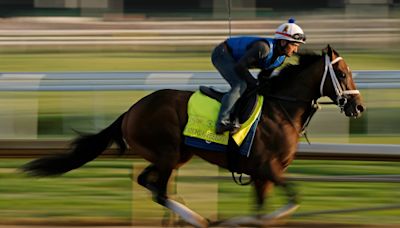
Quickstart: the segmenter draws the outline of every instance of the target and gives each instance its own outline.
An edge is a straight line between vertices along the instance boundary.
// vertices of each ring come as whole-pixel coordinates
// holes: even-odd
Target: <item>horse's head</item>
[[[325,59],[325,66],[320,87],[320,96],[328,96],[341,110],[347,116],[356,118],[361,116],[361,113],[365,110],[360,93],[357,89],[355,84],[353,80],[352,73],[350,69],[342,57],[332,48],[328,45],[322,52]]]

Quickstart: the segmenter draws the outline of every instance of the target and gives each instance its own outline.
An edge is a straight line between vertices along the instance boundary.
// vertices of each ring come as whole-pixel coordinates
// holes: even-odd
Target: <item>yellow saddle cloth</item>
[[[183,134],[186,136],[203,139],[209,142],[212,142],[224,145],[228,145],[229,136],[229,132],[219,135],[215,133],[215,128],[219,111],[221,104],[217,101],[203,94],[199,91],[196,91],[190,98],[188,104],[188,122],[184,130]],[[254,123],[261,112],[262,105],[263,101],[263,96],[258,95],[257,102],[250,117],[242,124],[238,132],[233,135],[232,137],[238,146],[240,146],[246,137],[250,130],[253,123]]]

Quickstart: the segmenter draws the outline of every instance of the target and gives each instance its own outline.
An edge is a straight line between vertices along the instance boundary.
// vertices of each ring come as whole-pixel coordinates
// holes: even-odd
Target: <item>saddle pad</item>
[[[228,145],[224,145],[207,141],[201,139],[188,136],[185,136],[185,140],[184,141],[186,145],[202,149],[218,152],[224,152],[224,153],[228,152]],[[241,146],[232,150],[232,152],[236,152],[243,156],[249,157],[250,155],[251,148],[254,138],[258,122],[260,115],[254,123],[253,123],[249,133],[247,135]]]
[[[220,103],[217,101],[205,95],[198,91],[196,91],[190,98],[188,104],[188,122],[185,127],[183,134],[190,137],[202,139],[206,141],[220,144],[227,145],[229,140],[229,132],[219,135],[215,133],[215,127],[220,107]],[[249,119],[245,121],[242,125],[240,130],[235,134],[232,137],[239,147],[243,142],[251,128],[252,124],[256,121],[261,112],[261,109],[263,100],[263,96],[258,96],[257,103],[255,108]]]

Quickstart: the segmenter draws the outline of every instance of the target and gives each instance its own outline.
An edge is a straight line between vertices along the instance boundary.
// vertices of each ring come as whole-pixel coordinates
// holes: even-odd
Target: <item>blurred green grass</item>
[[[164,52],[160,51],[142,52],[85,52],[69,53],[65,52],[55,53],[0,53],[0,72],[41,72],[64,71],[153,71],[162,70],[166,71],[181,70],[215,70],[210,61],[210,50],[197,51],[192,52],[188,51]],[[378,52],[374,53],[356,52],[340,52],[350,67],[354,70],[395,70],[400,69],[398,62],[398,53],[388,52],[389,53]]]
[[[15,168],[22,164],[23,160],[5,159],[0,160],[0,178],[3,184],[0,185],[0,213],[3,219],[2,223],[18,223],[15,221],[30,222],[42,222],[48,220],[55,222],[63,222],[72,221],[83,223],[90,221],[105,222],[109,224],[117,223],[129,223],[131,205],[125,202],[131,202],[131,184],[129,180],[129,168],[131,164],[129,160],[123,161],[97,161],[89,165],[85,168],[59,178],[43,178],[39,179],[35,178],[29,179],[16,172]]]
[[[156,223],[162,220],[153,216],[158,213],[151,211],[144,214],[133,210],[135,204],[148,203],[153,204],[155,210],[165,212],[161,207],[149,201],[150,197],[146,190],[141,187],[135,190],[135,194],[143,194],[142,198],[138,198],[133,202],[133,188],[131,180],[132,170],[141,160],[119,158],[114,160],[106,159],[99,159],[79,169],[60,177],[54,178],[28,178],[16,172],[15,168],[20,167],[27,160],[15,159],[0,159],[0,213],[2,217],[0,224],[24,222],[52,224],[67,222],[71,224],[130,224],[138,212],[144,219],[151,218]],[[308,182],[300,181],[295,184],[301,195],[302,202],[298,213],[313,212],[317,211],[373,207],[388,205],[399,204],[400,194],[399,189],[400,183],[363,183],[341,182]],[[216,186],[217,201],[218,214],[220,218],[249,214],[253,214],[253,194],[250,186],[237,186],[230,178],[230,173],[225,170],[220,170],[215,174],[226,178],[217,180],[210,178],[208,182],[202,175],[210,165],[199,159],[195,158],[186,166],[182,167],[176,180],[180,183],[185,183],[195,185],[210,184]],[[371,175],[398,175],[398,163],[392,162],[315,161],[295,160],[287,172],[296,177],[311,175],[324,176]],[[343,214],[337,213],[307,217],[293,216],[289,221],[309,221],[372,224],[400,224],[398,217],[400,209],[393,210],[356,212]],[[287,201],[281,189],[275,188],[267,202],[267,206],[263,212],[267,213],[277,208]],[[193,190],[189,195],[184,195],[183,200],[193,208],[206,207],[201,200],[192,200],[215,193],[210,191],[206,192]],[[195,177],[202,177],[196,181]]]
[[[177,70],[213,70],[210,58],[207,53],[183,53],[179,52],[163,53],[164,52],[156,53],[137,52],[127,53],[85,53],[39,53],[31,54],[16,53],[0,54],[0,60],[2,63],[0,66],[0,72],[40,72],[63,71],[149,71],[166,70],[170,71]]]

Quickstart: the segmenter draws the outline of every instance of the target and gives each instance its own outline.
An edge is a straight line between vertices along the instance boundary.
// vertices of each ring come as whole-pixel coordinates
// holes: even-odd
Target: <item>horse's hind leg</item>
[[[187,222],[197,227],[208,227],[208,221],[201,216],[195,212],[191,210],[184,205],[180,203],[167,198],[167,184],[172,172],[172,168],[167,168],[161,169],[153,164],[147,167],[138,177],[138,183],[148,189],[153,193],[153,197],[154,201],[168,208],[178,214]]]
[[[151,164],[144,169],[138,177],[137,180],[138,183],[144,187],[150,190],[151,192],[156,191],[155,186],[155,178],[157,178],[156,173],[156,167],[152,164]]]
[[[153,164],[151,164],[143,170],[141,174],[138,177],[137,182],[141,185],[150,190],[153,194],[154,200],[158,203],[164,205],[164,202],[167,197],[167,184],[172,172],[172,169],[164,169],[162,170]]]

